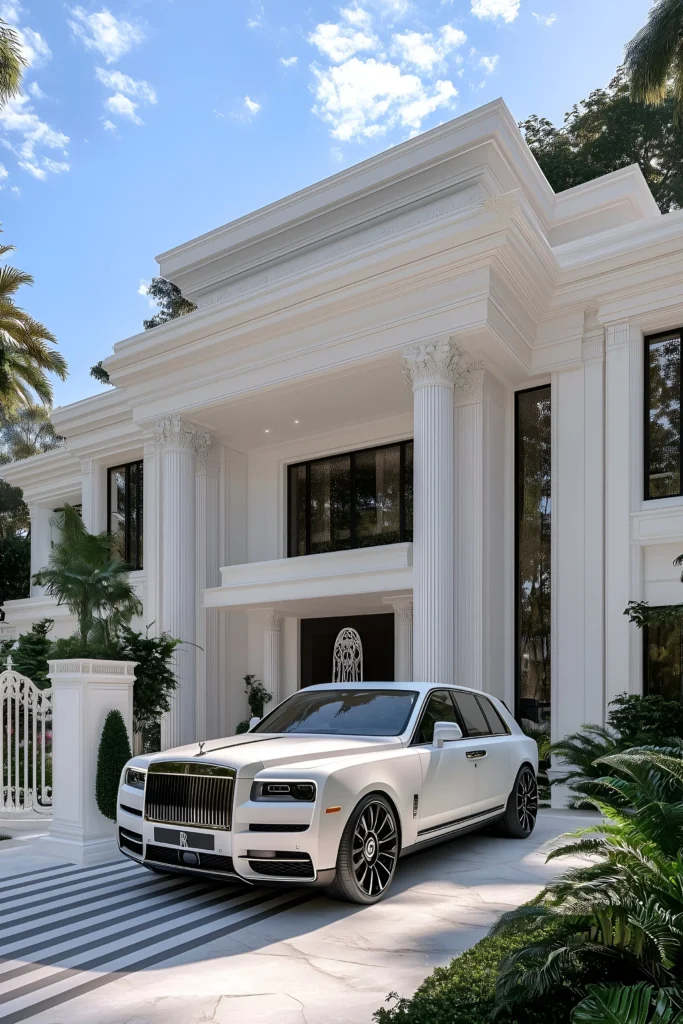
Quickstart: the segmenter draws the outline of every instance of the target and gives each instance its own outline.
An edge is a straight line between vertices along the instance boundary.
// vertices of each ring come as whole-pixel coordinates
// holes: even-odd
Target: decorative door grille
[[[363,659],[362,642],[359,634],[355,629],[346,627],[340,631],[335,642],[333,656],[333,682],[363,682]]]
[[[28,678],[14,671],[8,656],[6,670],[0,674],[0,813],[5,812],[5,816],[20,818],[49,813],[52,802],[52,690],[39,688]]]

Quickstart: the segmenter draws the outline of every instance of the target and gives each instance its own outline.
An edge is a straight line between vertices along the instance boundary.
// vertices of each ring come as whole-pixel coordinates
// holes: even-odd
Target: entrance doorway
[[[340,631],[346,627],[356,630],[361,638],[363,659],[363,679],[369,681],[394,681],[394,614],[385,614],[306,619],[301,619],[301,687],[331,682],[333,678],[333,658],[335,642]]]

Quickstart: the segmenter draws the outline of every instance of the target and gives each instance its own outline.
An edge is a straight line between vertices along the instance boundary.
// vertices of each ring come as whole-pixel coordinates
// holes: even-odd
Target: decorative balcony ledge
[[[277,606],[287,602],[389,592],[393,593],[412,589],[412,543],[398,544],[235,565],[221,568],[222,586],[204,591],[204,607],[220,607]]]

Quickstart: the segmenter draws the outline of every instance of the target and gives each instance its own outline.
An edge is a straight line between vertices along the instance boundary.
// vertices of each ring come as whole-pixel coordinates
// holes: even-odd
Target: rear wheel
[[[531,835],[535,827],[538,810],[538,794],[536,777],[530,765],[523,765],[518,772],[512,791],[508,799],[505,813],[499,824],[499,829],[502,834],[514,838],[526,838]]]
[[[381,899],[391,884],[395,873],[399,852],[397,820],[393,809],[388,801],[378,794],[373,794],[360,801],[349,818],[341,838],[337,861],[335,881],[327,889],[327,894],[333,898],[361,904],[372,904]]]

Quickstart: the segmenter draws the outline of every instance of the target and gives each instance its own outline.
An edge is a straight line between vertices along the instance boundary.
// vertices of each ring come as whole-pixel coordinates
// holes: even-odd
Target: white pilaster
[[[605,701],[607,705],[620,691],[640,692],[642,684],[642,668],[640,656],[642,637],[623,614],[629,600],[641,599],[639,572],[639,554],[632,551],[631,534],[631,514],[642,494],[642,398],[638,384],[642,379],[642,334],[635,325],[624,323],[606,327],[605,410]]]
[[[105,467],[95,460],[88,458],[82,458],[81,463],[82,478],[81,485],[81,515],[86,528],[92,533],[101,533],[107,529],[107,471]]]
[[[195,478],[196,454],[209,446],[209,436],[175,414],[154,424],[154,432],[160,458],[160,510],[161,528],[160,551],[161,584],[159,598],[159,628],[184,641],[175,651],[174,666],[178,684],[172,699],[172,708],[162,721],[162,749],[196,741],[197,737],[196,718],[196,653],[193,645],[196,641],[196,514]]]
[[[394,681],[413,681],[413,599],[412,595],[383,597],[383,603],[390,605],[394,612]]]
[[[472,363],[466,372],[457,373],[455,385],[455,430],[454,434],[455,464],[455,683],[483,690],[484,617],[483,598],[484,546],[483,394],[484,372],[483,363]]]
[[[218,715],[219,657],[218,626],[218,615],[215,610],[203,608],[203,590],[220,584],[219,561],[218,512],[218,481],[220,465],[209,447],[200,451],[197,461],[196,490],[196,538],[197,590],[196,601],[197,623],[197,648],[196,652],[197,694],[196,706],[197,724],[197,736],[214,738]]]
[[[51,548],[51,533],[50,520],[52,513],[51,509],[35,505],[29,505],[30,529],[30,567],[31,575],[30,596],[34,597],[44,594],[44,587],[33,584],[32,579],[37,572],[48,565]]]
[[[263,628],[263,685],[272,695],[272,701],[270,707],[276,706],[281,699],[280,693],[281,657],[281,632],[282,620],[276,613],[274,609],[268,609]]]
[[[419,681],[450,683],[454,680],[454,408],[453,400],[454,378],[464,353],[448,337],[412,346],[404,351],[403,363],[406,379],[412,385],[414,396],[414,533],[413,548],[414,570],[414,676]]]

